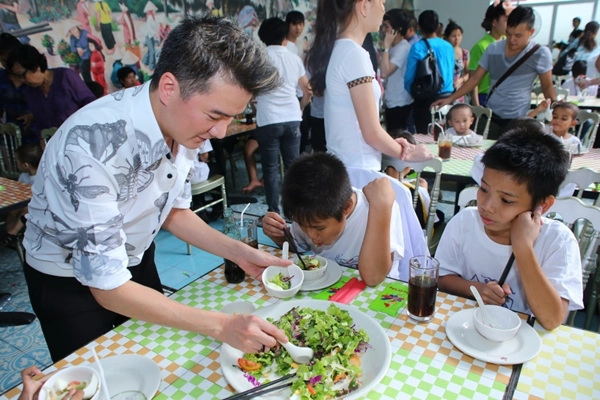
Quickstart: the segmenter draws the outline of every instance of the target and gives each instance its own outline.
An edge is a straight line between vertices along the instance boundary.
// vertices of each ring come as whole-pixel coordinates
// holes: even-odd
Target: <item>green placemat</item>
[[[329,299],[352,278],[348,276],[342,276],[338,282],[331,286],[319,292],[315,292],[310,295],[313,299],[327,300],[331,300]]]
[[[371,302],[369,309],[379,312],[382,312],[392,316],[396,316],[399,315],[400,310],[404,308],[406,304],[408,295],[408,288],[407,284],[400,282],[394,282],[386,285],[378,295],[376,299]]]

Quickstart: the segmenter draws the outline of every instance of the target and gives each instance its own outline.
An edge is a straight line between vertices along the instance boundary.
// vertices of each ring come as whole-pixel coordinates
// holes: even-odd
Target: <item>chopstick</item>
[[[512,266],[514,262],[515,258],[514,253],[511,253],[511,255],[508,261],[500,278],[497,285],[501,286],[503,285]]]
[[[278,379],[268,383],[231,396],[224,399],[225,400],[242,400],[249,399],[263,395],[284,388],[291,386],[293,382],[290,382],[277,386],[276,385],[295,376],[297,373],[291,373]]]
[[[308,268],[302,258],[299,252],[298,251],[292,236],[287,227],[283,229],[284,235],[290,246],[292,246],[293,250],[293,251],[297,256],[304,267],[304,270],[308,270]]]

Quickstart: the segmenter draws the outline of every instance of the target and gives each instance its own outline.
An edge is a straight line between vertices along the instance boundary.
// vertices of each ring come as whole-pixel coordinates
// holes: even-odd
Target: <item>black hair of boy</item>
[[[387,21],[394,31],[398,32],[403,38],[408,31],[409,27],[410,18],[405,12],[397,8],[395,8],[388,11],[384,14],[383,21]]]
[[[117,70],[117,77],[119,81],[122,85],[123,83],[123,81],[128,77],[130,73],[134,73],[135,76],[135,72],[131,67],[125,66]]]
[[[15,154],[20,163],[27,163],[32,167],[37,169],[39,165],[42,155],[43,151],[40,145],[36,144],[24,144],[15,149]]]
[[[587,61],[585,60],[578,60],[573,63],[571,70],[572,77],[576,78],[582,75],[586,75],[587,67]]]
[[[301,154],[291,165],[285,175],[281,190],[282,202],[285,217],[301,225],[309,225],[315,222],[332,218],[341,221],[345,210],[351,199],[353,192],[348,173],[343,163],[336,156],[323,152],[309,154]]]
[[[498,21],[502,16],[506,15],[506,11],[501,1],[496,5],[490,5],[486,11],[485,17],[480,26],[487,32],[491,31],[493,21]]]
[[[555,102],[553,106],[553,110],[560,109],[564,109],[570,111],[571,113],[572,118],[575,119],[578,117],[580,109],[575,105],[571,103],[567,102]]]
[[[305,22],[305,18],[303,13],[299,11],[294,10],[287,13],[285,22],[287,26],[293,25],[304,24]]]
[[[519,184],[524,184],[532,199],[532,209],[548,197],[557,195],[559,187],[567,176],[569,165],[569,155],[560,141],[553,135],[549,135],[537,129],[529,129],[525,127],[518,127],[504,133],[484,154],[481,160],[485,167],[506,173]]]
[[[394,128],[396,129],[393,129],[388,132],[390,136],[394,139],[398,139],[403,138],[409,143],[415,145],[417,144],[413,134],[408,131],[398,128]]]
[[[509,122],[508,123],[505,128],[505,131],[508,131],[518,127],[526,128],[528,130],[538,130],[543,132],[543,125],[539,121],[534,118],[526,116],[522,116],[514,119]]]
[[[472,115],[472,110],[470,106],[468,104],[464,103],[457,103],[451,107],[446,116],[446,120],[449,121],[452,119],[452,114],[462,109],[468,109],[471,113],[471,117]]]
[[[527,29],[533,29],[535,22],[535,15],[532,8],[530,7],[517,6],[509,15],[507,21],[507,27],[516,27],[521,24],[526,24]]]
[[[418,21],[418,25],[422,33],[428,34],[432,34],[438,31],[439,25],[439,19],[438,15],[435,11],[431,10],[424,10],[419,16]]]
[[[287,36],[288,31],[288,27],[285,22],[281,19],[276,17],[272,17],[263,21],[258,31],[258,35],[260,39],[263,43],[268,46],[273,45],[282,45],[283,41]]]
[[[35,72],[39,68],[42,73],[48,69],[48,65],[46,57],[42,54],[34,47],[30,45],[22,45],[14,49],[9,54],[7,64],[9,70],[12,70],[15,63],[19,64],[27,71]]]

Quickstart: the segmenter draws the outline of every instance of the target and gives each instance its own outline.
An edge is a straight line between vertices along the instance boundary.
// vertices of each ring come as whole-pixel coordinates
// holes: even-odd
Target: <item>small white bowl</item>
[[[38,400],[50,400],[50,391],[55,389],[55,385],[60,379],[68,384],[73,381],[86,382],[88,383],[84,391],[84,399],[98,400],[100,396],[100,388],[101,384],[100,377],[97,371],[91,367],[87,366],[75,366],[60,370],[51,376],[44,384],[39,392]]]
[[[262,275],[262,282],[268,293],[273,296],[279,298],[288,298],[294,296],[300,289],[304,280],[304,275],[303,270],[293,264],[288,267],[284,267],[270,266],[266,268]],[[284,290],[269,282],[269,280],[275,277],[278,273],[282,273],[285,276],[292,276],[290,289]]]
[[[295,254],[292,258],[293,263],[301,268],[304,274],[304,281],[313,281],[319,279],[325,275],[328,263],[326,258],[317,255],[313,256],[319,261],[320,267],[312,270],[306,270],[302,269],[302,265],[300,261]]]
[[[256,310],[256,307],[252,303],[244,301],[238,301],[230,303],[223,306],[220,311],[223,313],[232,315],[243,314],[250,314]]]
[[[521,324],[521,319],[516,313],[509,309],[500,306],[492,305],[484,305],[487,312],[495,321],[499,326],[493,328],[483,323],[480,316],[480,308],[477,308],[474,313],[474,324],[477,331],[488,340],[496,342],[503,342],[512,339],[517,333]]]

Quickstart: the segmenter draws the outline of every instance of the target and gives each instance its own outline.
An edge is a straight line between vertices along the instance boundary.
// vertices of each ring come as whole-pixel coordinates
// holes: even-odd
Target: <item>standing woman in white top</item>
[[[378,108],[381,92],[378,82],[374,78],[375,74],[368,54],[361,46],[367,34],[378,30],[385,12],[384,0],[319,0],[315,25],[315,39],[308,53],[307,60],[308,69],[313,73],[310,83],[315,95],[325,95],[325,128],[328,151],[340,158],[347,167],[355,167],[379,171],[381,167],[381,153],[402,159],[421,160],[432,156],[423,145],[415,147],[407,143],[405,139],[394,141],[380,125]]]

